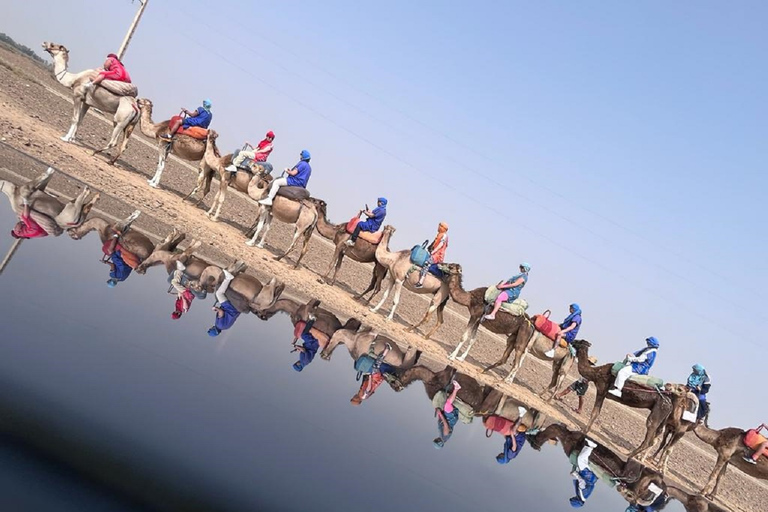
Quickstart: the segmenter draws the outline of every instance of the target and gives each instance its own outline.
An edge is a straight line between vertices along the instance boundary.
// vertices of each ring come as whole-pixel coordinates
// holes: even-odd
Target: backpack
[[[410,258],[411,263],[419,267],[423,267],[426,263],[429,257],[430,257],[430,253],[426,249],[426,247],[429,242],[430,241],[426,240],[421,246],[417,245],[411,249]]]
[[[375,370],[377,365],[377,359],[373,357],[372,358],[369,354],[365,354],[358,357],[354,364],[354,368],[357,372],[356,380],[360,380],[363,375],[368,375],[372,374]]]

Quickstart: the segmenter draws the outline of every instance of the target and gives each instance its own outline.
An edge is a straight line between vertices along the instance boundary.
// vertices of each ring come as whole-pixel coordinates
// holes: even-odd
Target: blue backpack
[[[431,254],[426,250],[428,243],[427,239],[421,246],[417,245],[411,249],[410,258],[411,263],[419,267],[423,267],[426,263]]]
[[[377,359],[373,357],[368,354],[365,354],[358,357],[354,364],[354,368],[357,372],[356,380],[360,380],[363,375],[368,375],[372,374],[375,370],[377,365]]]

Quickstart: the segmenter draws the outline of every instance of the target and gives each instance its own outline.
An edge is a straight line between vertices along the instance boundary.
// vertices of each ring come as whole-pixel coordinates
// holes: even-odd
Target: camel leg
[[[430,331],[425,335],[425,339],[430,339],[431,337],[439,328],[444,322],[444,310],[447,303],[447,298],[446,301],[439,305],[437,309],[437,319],[436,323]]]
[[[706,498],[713,500],[717,493],[721,479],[726,472],[730,458],[731,457],[723,457],[718,453],[718,459],[706,485],[702,491]]]
[[[306,233],[307,229],[313,230],[314,226],[314,223],[309,223],[309,225],[304,224],[303,226],[300,225],[301,219],[303,213],[304,207],[300,205],[300,209],[291,243],[283,254],[274,258],[278,261],[280,261],[292,251],[301,235],[305,234],[305,242],[298,260],[297,261],[295,268],[298,268],[301,257],[304,255],[307,245],[309,241],[306,237]]]
[[[660,458],[660,464],[659,466],[662,476],[666,474],[667,470],[668,462],[672,452],[677,442],[684,436],[685,432],[675,432],[671,439],[666,446]]]
[[[628,455],[628,459],[634,458],[638,455],[643,453],[653,445],[653,442],[663,428],[670,411],[664,411],[665,407],[660,401],[653,409],[646,420],[646,434],[642,443]]]
[[[393,304],[389,315],[385,318],[389,321],[393,320],[396,310],[400,300],[400,297],[403,285],[403,281],[396,281],[395,288],[393,298]]]
[[[121,156],[126,149],[130,138],[138,122],[139,113],[135,113],[135,115],[130,119],[128,121],[122,132],[122,139],[119,145],[117,153],[114,158],[110,162],[113,166]]]
[[[219,173],[220,178],[218,191],[209,210],[206,214],[211,221],[217,222],[223,205],[226,198],[230,177],[226,177]],[[223,171],[227,174],[232,174],[227,171]]]
[[[390,292],[394,286],[395,282],[394,278],[390,276],[385,290],[382,298],[378,304],[370,310],[373,312],[377,312],[383,305],[387,299]]]
[[[61,139],[65,142],[75,142],[77,130],[89,107],[83,100],[75,99],[73,107],[74,108],[73,113],[72,123],[68,131]]]
[[[514,349],[514,345],[513,341],[512,336],[508,336],[507,340],[507,344],[503,353],[499,360],[495,363],[494,363],[483,369],[481,373],[485,373],[506,363]]]
[[[108,150],[117,146],[121,135],[125,132],[126,128],[133,120],[138,113],[134,111],[130,102],[126,103],[122,97],[119,106],[113,118],[113,130],[109,142],[104,148],[95,150],[92,152],[92,156]],[[109,162],[113,164],[119,156],[119,152],[116,157]]]
[[[299,256],[294,267],[295,268],[299,268],[301,261],[307,252],[309,247],[309,243],[311,239],[312,232],[314,231],[314,224],[304,229],[304,239],[301,251]]]
[[[460,361],[464,361],[468,355],[471,349],[477,338],[477,334],[482,318],[479,318],[477,322],[473,325],[470,337],[465,351],[462,355],[457,358]]]
[[[558,360],[554,359],[552,363],[552,377],[549,385],[544,394],[547,402],[551,401],[562,384],[562,382],[573,364],[573,358],[568,357],[564,357]],[[569,363],[566,363],[566,359],[568,359]]]
[[[336,247],[332,258],[329,265],[328,269],[323,277],[327,284],[330,284],[332,287],[335,283],[337,274],[342,264],[344,253],[342,249],[342,245],[340,244],[336,246]],[[329,279],[328,277],[333,269],[333,276]],[[359,298],[359,296],[354,298]]]
[[[256,228],[251,239],[245,244],[252,247],[256,246],[260,248],[263,248],[265,234],[262,238],[260,243],[257,244],[257,240],[262,230],[267,224],[267,231],[268,229],[268,224],[271,219],[271,212],[266,208],[261,208],[259,212],[258,223]]]
[[[459,343],[454,350],[449,356],[449,360],[455,360],[459,352],[462,347],[468,340],[473,326],[471,318],[470,322],[465,330]]]
[[[420,321],[410,326],[406,330],[406,332],[412,332],[416,330],[421,326],[427,322],[436,308],[437,307],[431,304],[430,305]]]
[[[606,397],[606,393],[598,393],[595,400],[590,418],[584,430],[585,435],[589,433],[594,423],[599,415],[604,402]]]
[[[168,157],[171,151],[171,143],[160,143],[163,145],[159,148],[158,163],[155,174],[148,182],[149,185],[154,188],[159,188],[159,183]]]

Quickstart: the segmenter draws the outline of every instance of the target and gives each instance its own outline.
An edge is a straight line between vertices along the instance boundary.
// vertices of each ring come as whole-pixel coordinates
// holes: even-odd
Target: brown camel
[[[591,417],[584,431],[588,433],[600,412],[606,397],[633,408],[647,409],[651,411],[646,421],[646,434],[642,443],[628,455],[630,459],[647,451],[654,444],[657,437],[664,435],[661,446],[656,453],[662,463],[663,471],[674,443],[667,441],[670,437],[676,441],[680,439],[683,433],[693,427],[682,420],[682,412],[686,409],[688,400],[697,400],[684,391],[684,386],[668,385],[662,390],[655,390],[629,381],[624,387],[620,399],[607,392],[616,380],[611,371],[613,363],[597,366],[590,365],[588,352],[589,342],[582,340],[574,340],[573,345],[577,351],[577,365],[580,375],[595,384],[596,396]]]
[[[414,366],[422,353],[409,345],[405,351],[401,350],[397,343],[389,338],[370,330],[360,330],[361,325],[359,321],[348,321],[345,327],[334,332],[328,344],[320,354],[323,359],[330,360],[333,352],[340,344],[345,344],[352,358],[356,360],[360,355],[367,354],[373,342],[373,350],[378,354],[383,352],[387,343],[391,347],[383,361],[395,367],[406,368]]]
[[[463,272],[460,264],[453,263],[446,265],[447,282],[450,296],[455,302],[468,308],[470,316],[467,326],[458,345],[448,358],[454,360],[464,361],[476,339],[478,330],[485,312],[485,304],[484,300],[485,288],[479,288],[469,291],[463,289]],[[511,344],[518,331],[525,321],[525,317],[512,315],[500,309],[495,320],[486,321],[482,324],[491,332],[503,335],[508,338],[508,345],[509,353],[506,353],[505,362],[511,352]],[[462,355],[458,356],[462,346],[468,341],[468,346]]]
[[[432,274],[428,274],[421,288],[415,288],[419,278],[419,272],[411,272],[406,281],[406,276],[412,265],[410,259],[410,250],[394,252],[389,252],[389,241],[395,230],[394,226],[384,226],[381,242],[376,246],[375,253],[376,260],[389,270],[387,285],[382,298],[372,311],[377,312],[386,301],[390,293],[394,288],[393,304],[387,320],[392,320],[399,302],[402,288],[404,284],[410,290],[418,294],[432,294],[432,300],[423,318],[416,324],[410,327],[408,331],[413,331],[428,321],[433,312],[437,312],[437,321],[434,327],[424,336],[427,340],[443,324],[443,311],[449,298],[448,284]]]
[[[158,256],[153,264],[167,264],[164,258],[170,259],[177,257],[174,253],[177,246],[186,236],[175,229],[157,246],[145,235],[129,227],[138,216],[140,212],[137,210],[123,221],[111,222],[100,217],[91,217],[79,226],[68,230],[70,237],[76,240],[81,239],[95,229],[104,245],[110,240],[116,231],[121,233],[118,243],[135,256],[141,264],[157,251]],[[141,274],[143,270],[136,267],[137,272]]]
[[[589,463],[597,466],[610,476],[613,481],[619,484],[618,491],[631,503],[639,503],[648,506],[657,497],[647,488],[651,482],[665,492],[667,487],[661,474],[649,468],[634,460],[623,461],[616,453],[604,446],[599,444],[591,453]],[[529,436],[531,447],[539,451],[546,442],[554,441],[562,446],[564,453],[569,457],[578,452],[584,447],[587,436],[581,432],[568,429],[564,424],[554,423],[534,435]]]
[[[743,441],[746,431],[740,428],[732,427],[716,430],[710,428],[703,423],[699,423],[694,429],[695,435],[700,439],[714,448],[717,453],[718,457],[707,483],[701,491],[707,498],[714,499],[717,493],[721,478],[726,472],[728,465],[732,464],[742,472],[755,478],[768,480],[768,459],[761,457],[755,466],[743,460],[745,453],[745,448]]]
[[[29,203],[30,209],[30,217],[36,222],[51,236],[58,236],[62,234],[64,229],[69,229],[80,225],[85,219],[99,197],[98,193],[91,195],[87,186],[71,201],[66,204],[45,192],[54,171],[50,166],[46,171],[36,178],[23,185],[18,186],[9,181],[0,180],[0,191],[7,196],[14,212],[19,215],[23,210],[23,202],[25,197]]]
[[[114,127],[109,142],[106,147],[93,151],[92,155],[108,150],[119,145],[116,156],[109,160],[110,164],[114,164],[127,147],[128,141],[139,119],[139,108],[134,97],[116,95],[103,86],[96,86],[89,89],[84,85],[98,76],[98,72],[94,70],[86,70],[79,73],[69,73],[68,68],[68,49],[62,45],[53,43],[43,42],[42,46],[45,51],[51,55],[54,61],[53,73],[58,82],[72,90],[74,106],[72,123],[67,133],[61,139],[66,142],[74,142],[80,124],[89,108],[94,107],[105,113],[114,114],[113,121]]]
[[[710,501],[698,494],[690,494],[683,490],[673,486],[669,485],[666,489],[668,495],[682,504],[687,512],[726,512],[729,510]]]
[[[242,193],[248,194],[252,181],[254,187],[253,191],[257,192],[257,197],[261,197],[262,190],[258,185],[261,179],[267,186],[271,181],[271,167],[265,167],[254,161],[254,165],[258,170],[257,174],[253,174],[239,168],[235,174],[225,169],[232,164],[234,155],[230,153],[222,156],[216,144],[218,133],[213,130],[209,130],[203,159],[205,164],[201,169],[196,187],[187,197],[191,197],[198,193],[198,202],[199,204],[210,191],[212,179],[218,175],[219,181],[219,187],[207,215],[212,221],[217,222],[230,185]]]
[[[293,238],[285,253],[274,258],[279,261],[292,251],[299,239],[303,238],[301,250],[294,267],[299,268],[301,261],[308,249],[311,236],[318,219],[318,213],[315,204],[309,199],[307,190],[297,187],[281,187],[271,206],[264,206],[257,203],[258,211],[257,220],[245,236],[252,237],[246,244],[252,246],[263,248],[273,217],[281,221],[295,226]],[[257,201],[267,196],[271,179],[271,175],[255,175],[248,185],[248,196]],[[296,192],[307,197],[299,199],[290,198],[286,195]]]
[[[398,393],[416,381],[422,381],[430,401],[440,390],[447,390],[452,380],[456,380],[461,387],[457,395],[460,400],[470,406],[474,411],[476,416],[486,416],[494,414],[515,421],[519,418],[519,406],[527,406],[523,403],[506,396],[492,386],[480,384],[477,380],[465,374],[458,372],[453,366],[447,366],[442,370],[436,372],[423,365],[416,365],[398,373],[397,377],[389,384]],[[534,427],[542,418],[537,410],[529,409],[523,419],[525,424]]]
[[[381,289],[381,284],[387,273],[387,268],[376,260],[375,255],[376,245],[359,237],[353,247],[347,247],[346,242],[351,236],[346,230],[346,224],[340,224],[336,225],[329,222],[327,218],[327,205],[323,200],[312,199],[318,211],[318,217],[316,228],[320,235],[327,239],[332,240],[335,246],[334,254],[324,278],[329,285],[335,284],[337,274],[342,264],[345,255],[355,261],[363,263],[374,263],[372,278],[368,288],[360,294],[354,296],[355,301],[362,299],[369,291],[374,290],[366,302],[370,303],[373,297],[377,295]],[[328,276],[333,268],[333,275],[329,280]]]
[[[192,255],[203,243],[198,240],[191,243],[186,249],[181,252],[175,252],[175,247],[171,250],[157,248],[135,269],[137,273],[144,274],[146,269],[156,265],[164,265],[166,272],[171,273],[176,269],[176,261],[186,262]]]
[[[186,161],[199,163],[201,174],[206,169],[203,160],[207,141],[196,139],[188,135],[178,134],[174,136],[173,141],[169,141],[162,136],[168,134],[170,120],[154,123],[152,119],[153,105],[149,99],[142,98],[136,101],[141,110],[139,128],[144,135],[157,141],[158,147],[158,163],[154,176],[147,181],[152,188],[159,188],[160,181],[168,156],[172,154]]]
[[[242,313],[254,312],[258,315],[258,305],[261,299],[261,295],[265,288],[257,278],[244,272],[246,266],[242,261],[237,261],[226,269],[235,276],[226,292],[227,299]],[[223,280],[224,274],[221,268],[216,265],[210,265],[204,269],[197,281],[191,281],[190,288],[197,290],[206,289],[209,293],[217,288]],[[272,294],[273,290],[267,292]]]

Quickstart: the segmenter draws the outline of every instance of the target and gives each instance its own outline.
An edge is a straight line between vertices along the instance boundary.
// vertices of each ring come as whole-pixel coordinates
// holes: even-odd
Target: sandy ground
[[[204,241],[201,255],[218,263],[240,258],[248,264],[251,272],[264,281],[274,276],[286,283],[288,292],[293,296],[319,298],[325,307],[339,312],[339,318],[356,317],[403,345],[418,345],[433,361],[447,362],[446,356],[459,340],[467,322],[466,309],[451,302],[446,310],[446,321],[431,341],[405,331],[406,326],[419,320],[427,306],[427,299],[404,290],[394,323],[352,299],[350,292],[362,291],[370,280],[371,266],[345,260],[335,287],[328,286],[318,277],[328,269],[333,248],[327,240],[315,234],[301,268],[294,271],[290,257],[288,263],[274,261],[274,255],[288,247],[292,228],[275,221],[269,234],[265,251],[245,246],[244,229],[252,224],[255,209],[242,195],[230,193],[218,224],[210,221],[204,215],[213,197],[212,192],[199,207],[183,202],[182,198],[195,186],[196,167],[172,159],[166,167],[160,190],[151,189],[146,182],[156,168],[157,152],[155,144],[136,130],[127,150],[116,166],[109,166],[103,157],[92,157],[86,150],[105,145],[111,128],[103,116],[89,114],[79,129],[78,144],[63,143],[59,138],[68,128],[73,113],[67,90],[59,85],[50,73],[24,57],[0,47],[0,141],[33,156],[115,199],[111,203],[103,201],[98,206],[121,218],[137,207],[146,213],[138,220],[137,226],[161,238],[175,226],[187,234],[188,240],[197,239]],[[567,406],[546,403],[537,396],[551,378],[548,366],[532,358],[527,359],[513,386],[499,381],[501,374],[509,370],[509,365],[502,366],[496,374],[480,375],[480,366],[496,361],[504,349],[503,339],[482,331],[467,362],[455,364],[459,369],[483,382],[497,385],[506,393],[544,412],[552,419],[576,428],[582,427],[586,418],[570,411],[576,397],[567,397]],[[607,402],[594,432],[599,441],[626,455],[643,438],[646,413]],[[715,461],[715,452],[689,433],[678,446],[671,458],[668,479],[692,492],[703,486]],[[768,485],[730,468],[722,483],[717,503],[734,510],[755,511],[766,509],[758,503],[768,501]],[[44,164],[30,165],[30,159],[0,145],[0,165],[10,177],[29,176],[45,168]],[[51,186],[70,195],[76,188],[62,176],[57,176]],[[586,415],[591,409],[593,394],[590,389],[585,407]],[[395,234],[392,244],[392,250],[402,249]],[[380,313],[389,313],[389,304]]]

